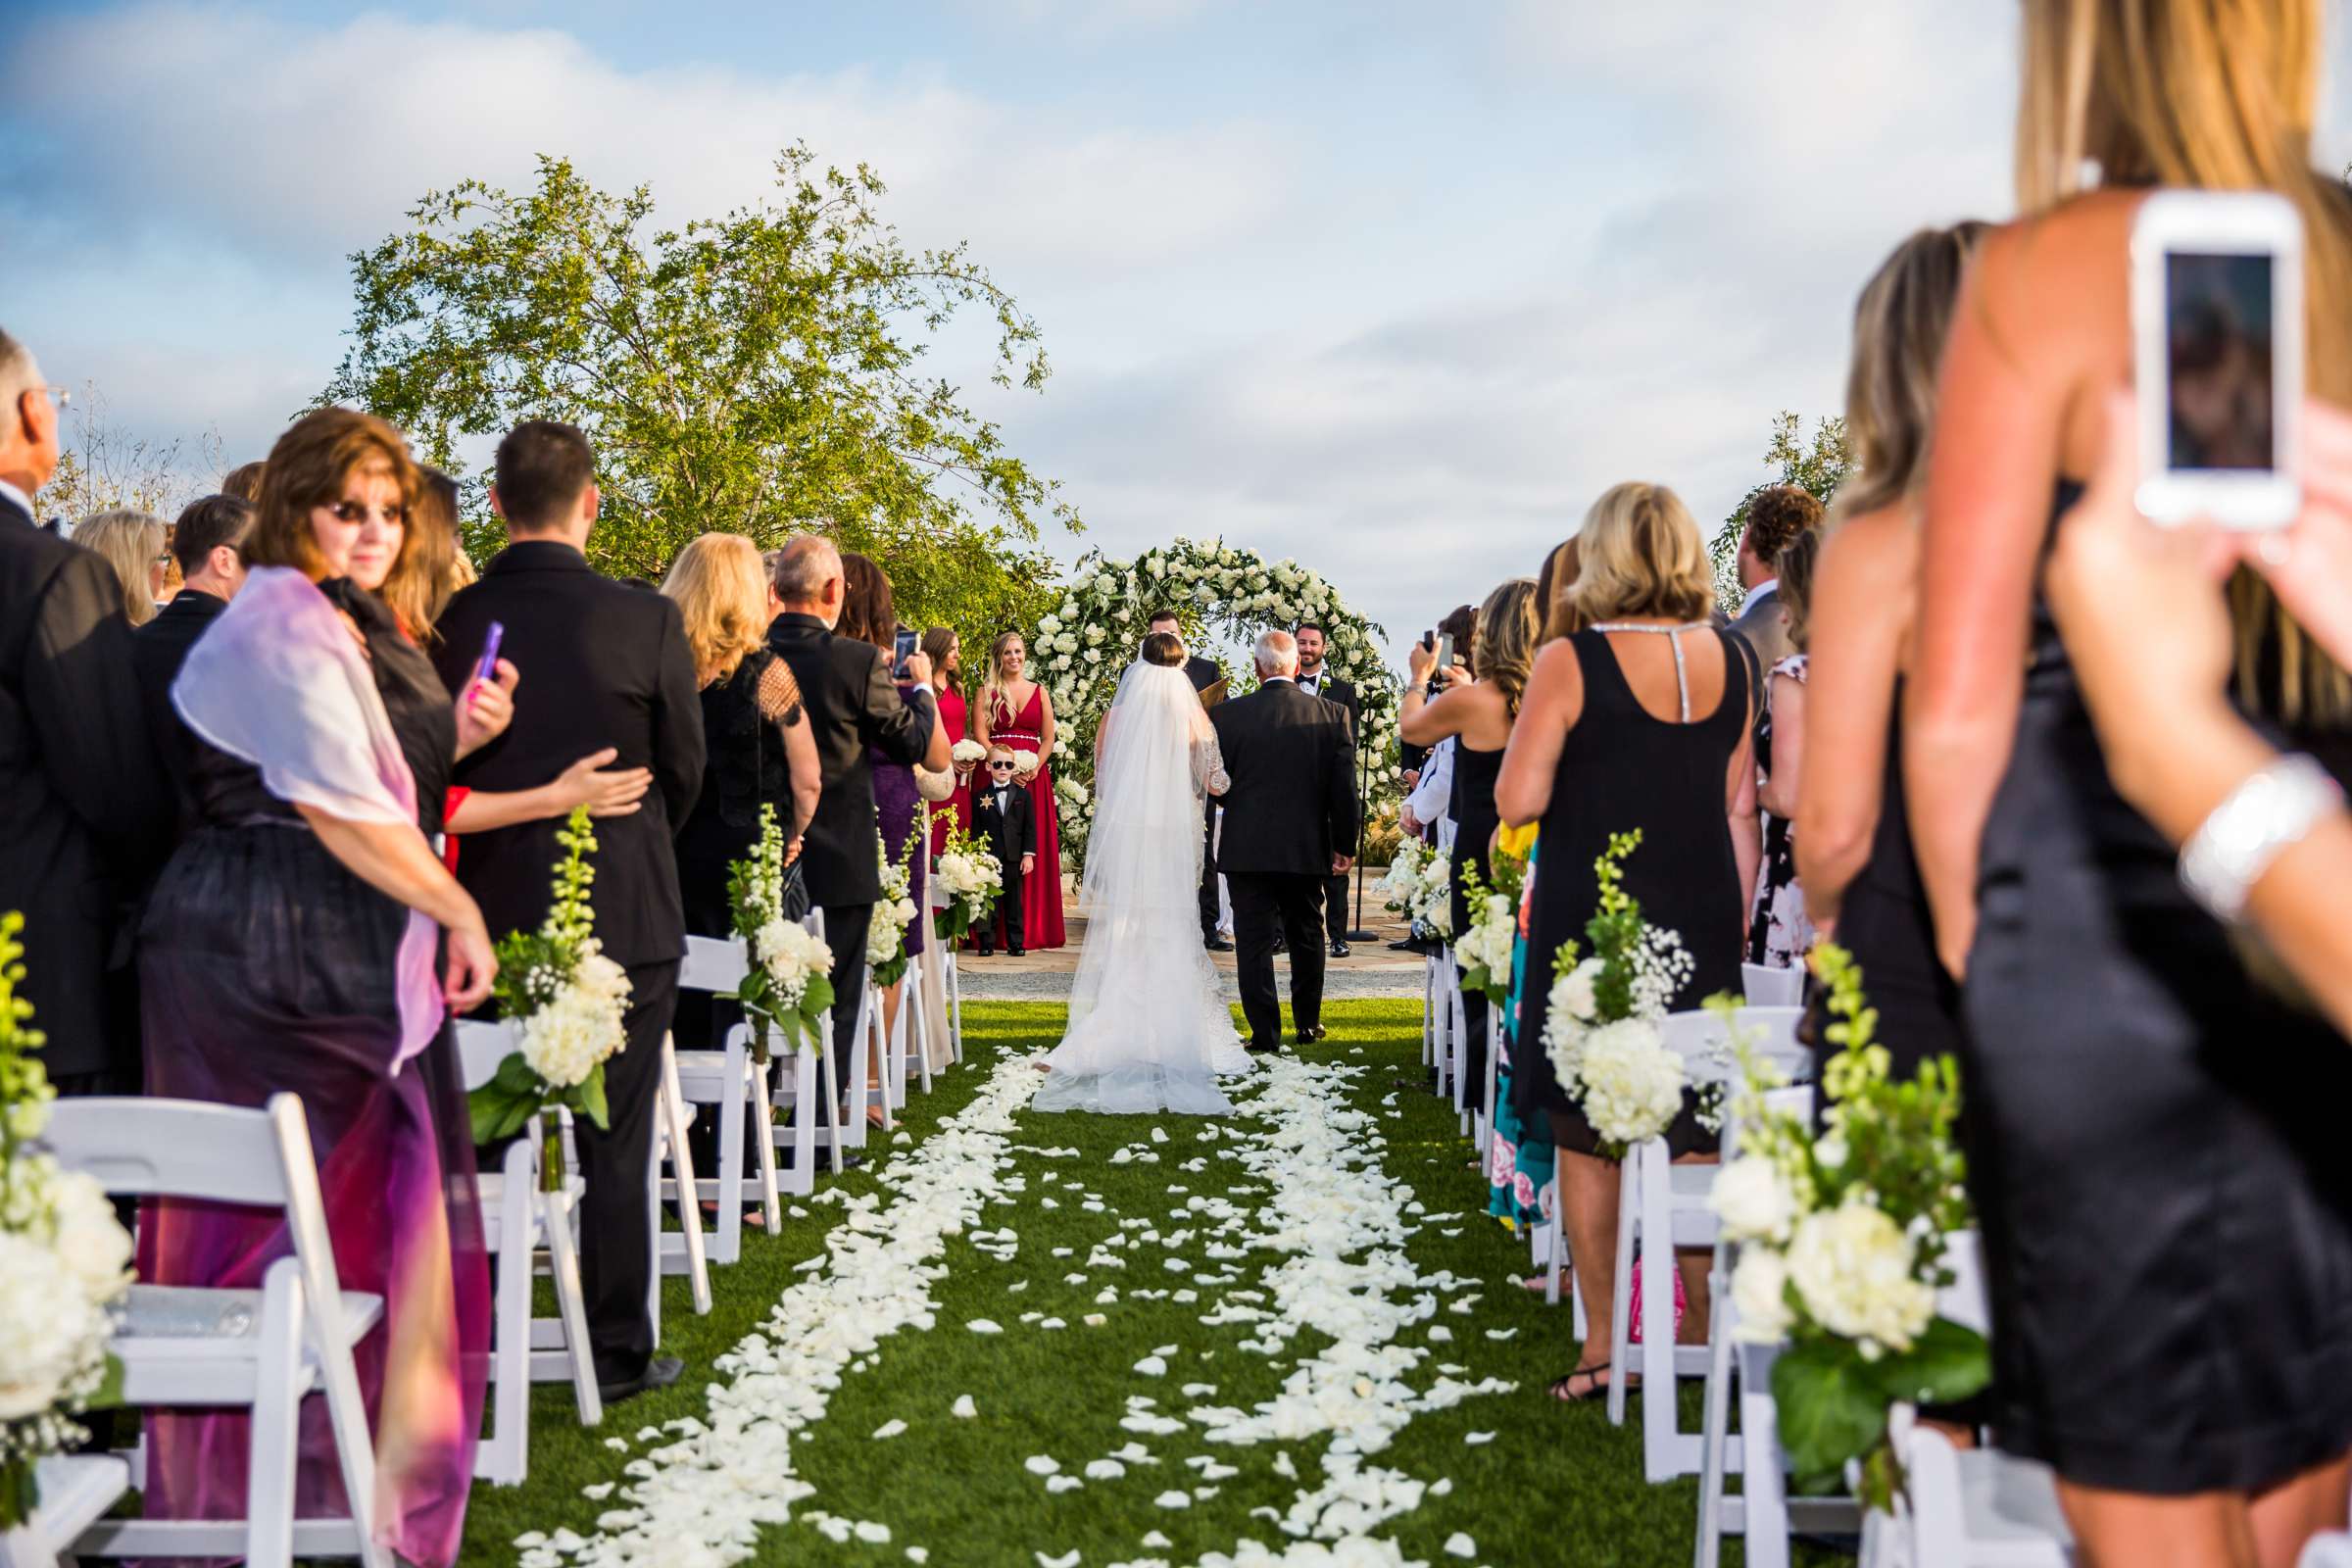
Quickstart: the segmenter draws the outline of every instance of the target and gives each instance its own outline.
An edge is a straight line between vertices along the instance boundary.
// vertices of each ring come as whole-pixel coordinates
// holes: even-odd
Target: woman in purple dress
[[[409,1562],[442,1568],[457,1557],[478,1431],[489,1338],[489,1290],[463,1077],[447,1016],[486,999],[496,966],[481,913],[432,851],[455,759],[498,734],[511,714],[512,665],[453,700],[379,595],[422,560],[410,524],[418,474],[397,430],[373,416],[328,408],[300,420],[272,450],[246,554],[248,584],[194,648],[172,694],[193,737],[190,783],[201,821],[166,867],[143,922],[140,961],[147,1087],[154,1094],[256,1107],[282,1090],[302,1098],[341,1284],[385,1298],[384,1321],[356,1348],[377,1463],[375,1538]],[[254,1209],[166,1200],[151,1206],[140,1227],[140,1277],[157,1284],[252,1289],[291,1245],[281,1220]],[[176,1411],[150,1415],[145,1508],[149,1518],[235,1518],[244,1515],[250,1418],[242,1413]],[[322,1407],[305,1409],[295,1516],[349,1516]]]

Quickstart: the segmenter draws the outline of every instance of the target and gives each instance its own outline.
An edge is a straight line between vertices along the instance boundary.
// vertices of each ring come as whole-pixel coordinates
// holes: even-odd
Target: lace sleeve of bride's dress
[[[1192,746],[1192,757],[1195,794],[1223,795],[1230,786],[1230,778],[1225,767],[1220,747],[1214,732],[1210,731],[1195,739]]]

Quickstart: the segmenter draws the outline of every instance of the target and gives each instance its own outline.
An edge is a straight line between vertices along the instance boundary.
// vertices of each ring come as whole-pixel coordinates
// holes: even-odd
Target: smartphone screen
[[[484,645],[476,665],[475,680],[488,682],[495,680],[497,663],[503,637],[503,623],[494,620],[489,625]]]
[[[916,650],[918,639],[916,633],[910,629],[901,628],[895,634],[894,675],[905,675],[907,662]]]
[[[2274,397],[2276,258],[2268,254],[2220,254],[2174,249],[2164,255],[2168,403],[2168,466],[2177,470],[2267,470],[2278,466]]]

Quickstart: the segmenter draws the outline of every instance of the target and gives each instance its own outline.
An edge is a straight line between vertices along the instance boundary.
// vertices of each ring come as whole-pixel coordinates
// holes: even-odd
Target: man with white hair
[[[132,662],[132,639],[120,584],[103,559],[36,526],[32,499],[59,463],[57,407],[28,349],[0,330],[0,911],[23,911],[25,978],[20,986],[49,1043],[42,1055],[51,1082],[66,1094],[135,1093],[139,1068],[136,987],[130,983],[128,900],[167,842],[174,819],[168,776],[156,755]]]
[[[1277,922],[1285,935],[1291,959],[1293,1018],[1299,1044],[1323,1039],[1320,1011],[1326,958],[1320,939],[1326,880],[1350,868],[1359,825],[1353,784],[1353,747],[1344,710],[1298,687],[1298,643],[1288,631],[1268,630],[1252,646],[1261,687],[1246,697],[1218,705],[1209,712],[1232,783],[1223,799],[1225,818],[1219,858],[1234,903],[1239,985],[1254,1053],[1279,1049],[1282,1020],[1272,962]]]

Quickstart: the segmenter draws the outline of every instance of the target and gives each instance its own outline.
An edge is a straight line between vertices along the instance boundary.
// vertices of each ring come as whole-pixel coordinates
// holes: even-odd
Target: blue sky
[[[334,368],[351,312],[346,255],[393,229],[416,195],[469,175],[519,185],[535,152],[565,153],[604,185],[652,181],[663,215],[681,220],[758,199],[777,146],[804,138],[827,161],[869,161],[893,186],[885,210],[911,245],[964,241],[1040,320],[1056,371],[1043,395],[991,395],[985,411],[1082,509],[1087,536],[1048,540],[1066,559],[1092,543],[1120,554],[1182,531],[1309,560],[1398,637],[1540,561],[1606,485],[1633,476],[1672,482],[1710,520],[1753,481],[1774,411],[1836,412],[1853,292],[1888,247],[1918,223],[2006,214],[2015,14],[2007,0],[1681,0],[1433,5],[1138,0],[945,0],[919,5],[505,4],[15,6],[0,62],[0,321],[34,345],[53,380],[97,383],[120,424],[158,438],[219,429],[227,462],[255,456]]]

